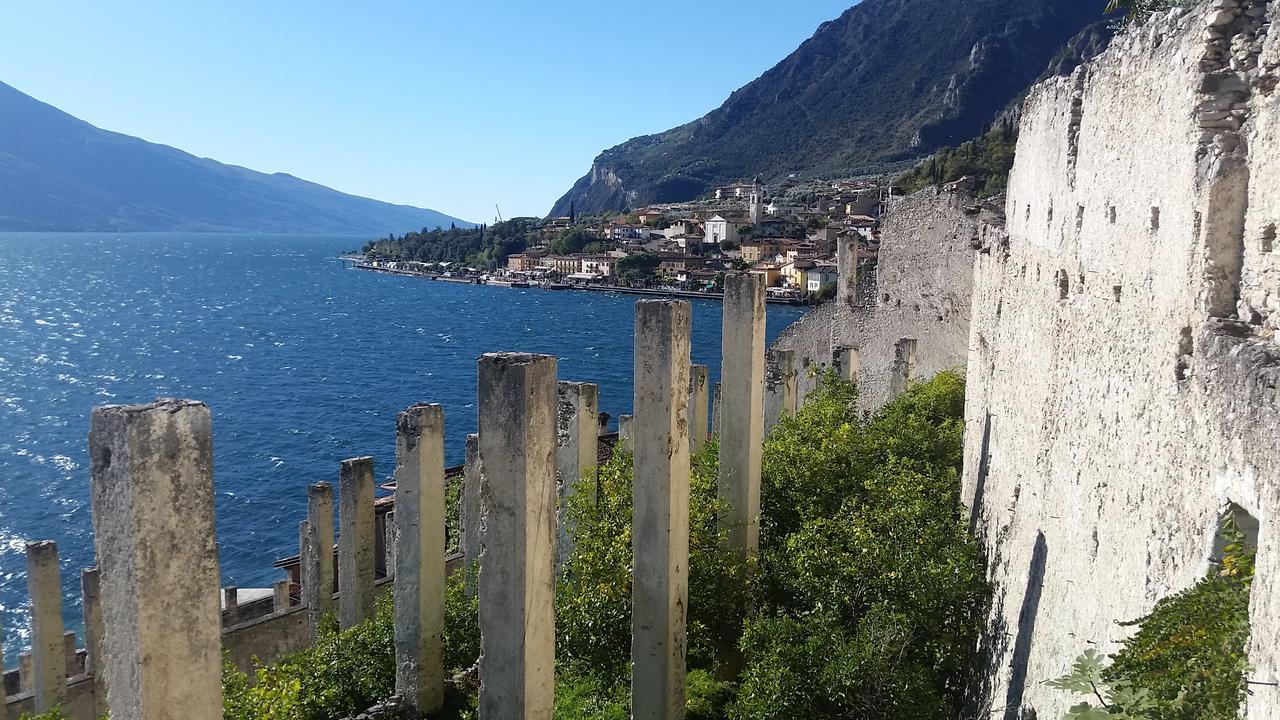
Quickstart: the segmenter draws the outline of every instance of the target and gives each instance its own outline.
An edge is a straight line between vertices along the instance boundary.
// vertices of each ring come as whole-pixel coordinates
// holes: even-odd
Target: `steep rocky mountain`
[[[954,145],[979,135],[1000,111],[1040,75],[1068,41],[1101,17],[1107,0],[864,0],[818,30],[788,57],[754,81],[733,93],[723,105],[698,120],[659,134],[635,138],[599,154],[590,170],[551,210],[554,215],[567,214],[572,203],[578,212],[594,212],[691,199],[714,185],[760,175],[767,183],[797,172],[802,175],[836,175],[862,172],[924,156],[941,146]]]
[[[344,193],[285,174],[268,174],[197,157],[177,149],[98,128],[0,83],[0,230],[57,231],[175,231],[376,233],[468,223],[429,209],[385,203]]]

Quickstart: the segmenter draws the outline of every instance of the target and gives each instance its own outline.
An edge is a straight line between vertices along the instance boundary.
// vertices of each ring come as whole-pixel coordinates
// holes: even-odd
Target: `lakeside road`
[[[623,286],[603,285],[585,285],[567,284],[548,286],[530,284],[526,287],[554,290],[573,290],[640,295],[647,296],[723,300],[723,293],[718,293],[661,289],[635,288]],[[481,278],[469,278],[449,277],[417,271],[383,268],[356,262],[354,269],[390,274],[419,277],[430,280],[467,284],[488,284],[498,286],[510,287],[510,283],[502,282],[487,283]],[[780,298],[770,297],[766,295],[766,303],[796,306],[802,306],[806,304],[803,299]]]

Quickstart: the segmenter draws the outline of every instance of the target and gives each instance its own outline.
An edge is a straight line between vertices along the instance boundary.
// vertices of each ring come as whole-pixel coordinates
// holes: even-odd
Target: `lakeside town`
[[[718,187],[704,197],[690,202],[650,205],[628,213],[581,217],[575,214],[545,219],[517,218],[474,229],[412,233],[400,238],[393,236],[367,244],[354,265],[360,269],[421,276],[438,280],[519,287],[591,289],[649,294],[719,297],[726,272],[737,270],[763,276],[769,302],[797,304],[816,303],[833,297],[837,281],[836,247],[841,236],[854,238],[859,262],[874,261],[879,245],[879,227],[891,194],[890,185],[869,180],[788,180],[772,188],[755,180]]]

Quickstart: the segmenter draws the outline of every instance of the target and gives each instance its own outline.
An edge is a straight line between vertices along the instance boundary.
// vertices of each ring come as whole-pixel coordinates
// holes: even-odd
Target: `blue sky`
[[[348,192],[436,209],[474,221],[491,221],[496,202],[505,216],[540,215],[587,169],[596,153],[633,136],[667,129],[700,116],[788,54],[824,21],[837,17],[854,0],[734,0],[651,0],[643,3],[602,0],[513,0],[345,2],[326,0],[221,0],[217,2],[83,1],[6,3],[0,22],[0,80],[98,126],[266,172],[286,172]]]

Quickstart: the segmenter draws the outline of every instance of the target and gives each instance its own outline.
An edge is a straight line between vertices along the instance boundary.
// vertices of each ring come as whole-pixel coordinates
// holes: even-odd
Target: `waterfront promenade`
[[[572,290],[639,295],[655,297],[723,300],[723,293],[691,291],[660,288],[639,288],[611,285],[569,284],[543,284],[529,283],[516,286],[553,290]],[[352,267],[356,269],[389,274],[418,277],[430,280],[463,284],[484,284],[511,287],[513,283],[502,281],[487,281],[481,277],[453,277],[435,273],[385,268],[355,261]],[[797,306],[805,305],[806,301],[801,298],[766,297],[766,303]],[[345,257],[340,259],[349,261],[353,258]]]

